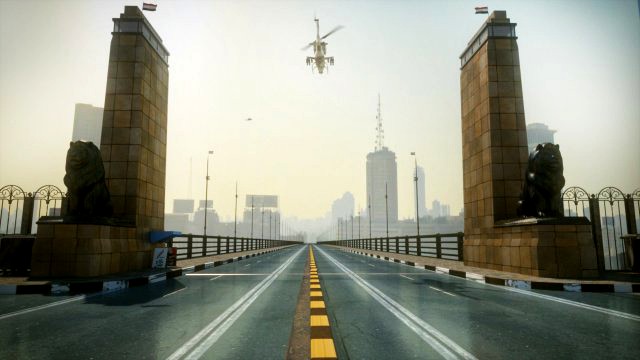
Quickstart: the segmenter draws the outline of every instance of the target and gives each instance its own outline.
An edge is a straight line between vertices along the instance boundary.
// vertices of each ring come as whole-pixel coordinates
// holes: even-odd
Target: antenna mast
[[[382,126],[381,107],[380,98],[380,94],[378,94],[378,102],[377,113],[376,120],[377,118],[376,133],[376,145],[375,150],[377,151],[381,151],[384,146],[384,131]]]

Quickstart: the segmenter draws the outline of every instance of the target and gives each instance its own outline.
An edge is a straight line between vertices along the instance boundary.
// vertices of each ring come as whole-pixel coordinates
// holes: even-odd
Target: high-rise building
[[[418,186],[418,206],[420,218],[427,215],[426,200],[426,175],[423,167],[417,166]],[[415,184],[414,186],[414,193],[415,191]],[[415,199],[415,192],[414,197]]]
[[[551,130],[547,125],[540,123],[532,123],[527,125],[527,132],[528,150],[530,154],[538,144],[547,143],[554,143],[554,134],[557,130]]]
[[[397,166],[395,153],[384,146],[384,132],[382,126],[382,121],[380,107],[380,97],[378,103],[377,126],[376,128],[377,132],[375,151],[367,154],[366,175],[367,173],[367,202],[370,213],[372,224],[372,236],[382,236],[386,234],[387,226],[387,221],[390,234],[392,232],[398,219],[397,173]]]
[[[72,141],[76,141],[80,140],[93,142],[96,146],[100,146],[101,135],[102,131],[103,108],[93,106],[89,104],[76,103],[75,106],[74,120],[72,137]]]
[[[354,215],[355,201],[353,194],[349,192],[345,192],[341,198],[335,200],[332,204],[332,221],[342,218],[344,219],[349,218]]]

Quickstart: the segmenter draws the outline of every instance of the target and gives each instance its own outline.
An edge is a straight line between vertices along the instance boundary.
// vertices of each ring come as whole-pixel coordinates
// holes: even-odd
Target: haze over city
[[[289,2],[285,1],[158,1],[158,12],[146,14],[169,51],[169,99],[166,198],[203,198],[207,151],[213,150],[209,198],[224,219],[233,218],[235,182],[243,194],[278,194],[283,216],[319,217],[330,211],[331,203],[346,191],[354,193],[357,208],[366,206],[365,155],[374,149],[377,98],[380,93],[386,145],[397,154],[399,218],[411,218],[415,213],[412,182],[413,158],[409,152],[416,152],[418,162],[426,171],[427,205],[434,199],[450,204],[454,215],[462,208],[462,180],[459,57],[471,37],[486,17],[473,14],[474,1]],[[637,1],[486,1],[490,9],[505,9],[517,28],[524,101],[527,123],[542,122],[554,130],[563,155],[567,186],[581,186],[592,192],[611,185],[629,193],[640,183],[640,105],[640,21]],[[1,1],[0,6],[0,185],[15,184],[27,190],[46,184],[63,185],[65,155],[71,139],[75,103],[85,103],[103,107],[112,20],[129,1]],[[319,17],[321,34],[340,24],[345,28],[328,38],[328,54],[336,58],[328,73],[314,74],[304,59],[311,53],[299,50],[315,38],[314,16]],[[171,212],[171,201],[166,201],[166,212]]]

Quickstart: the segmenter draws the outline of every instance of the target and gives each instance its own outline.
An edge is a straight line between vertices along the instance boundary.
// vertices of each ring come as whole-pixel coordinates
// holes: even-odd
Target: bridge
[[[480,277],[462,277],[441,267],[436,268],[401,259],[401,254],[392,260],[362,255],[343,247],[309,244],[288,246],[276,251],[193,272],[185,271],[182,276],[114,292],[56,296],[28,295],[0,297],[0,359],[57,358],[77,359],[96,358],[208,359],[307,358],[375,359],[444,358],[450,359],[575,358],[635,358],[640,351],[640,299],[636,293],[598,293],[539,290],[527,291],[512,287],[494,285]]]

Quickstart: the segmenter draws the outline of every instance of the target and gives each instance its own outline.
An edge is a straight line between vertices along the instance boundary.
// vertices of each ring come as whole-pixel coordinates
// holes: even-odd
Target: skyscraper
[[[392,232],[398,219],[397,175],[397,166],[395,153],[389,150],[384,144],[384,132],[382,126],[382,121],[380,107],[380,97],[378,103],[376,146],[374,152],[367,154],[367,162],[366,166],[367,180],[367,202],[372,222],[372,236],[381,236],[386,235],[387,217],[388,216],[389,231]]]
[[[89,104],[83,104],[79,103],[75,105],[74,121],[72,137],[72,141],[76,141],[80,140],[93,142],[96,146],[100,146],[102,128],[103,112],[103,108],[93,106]]]
[[[528,150],[530,154],[538,144],[545,143],[554,143],[554,136],[555,130],[551,130],[547,125],[540,123],[532,123],[527,125],[527,132]]]
[[[337,219],[344,218],[342,219],[348,218],[354,215],[355,201],[353,194],[349,192],[345,192],[341,198],[335,200],[332,204],[332,221],[336,221]]]

